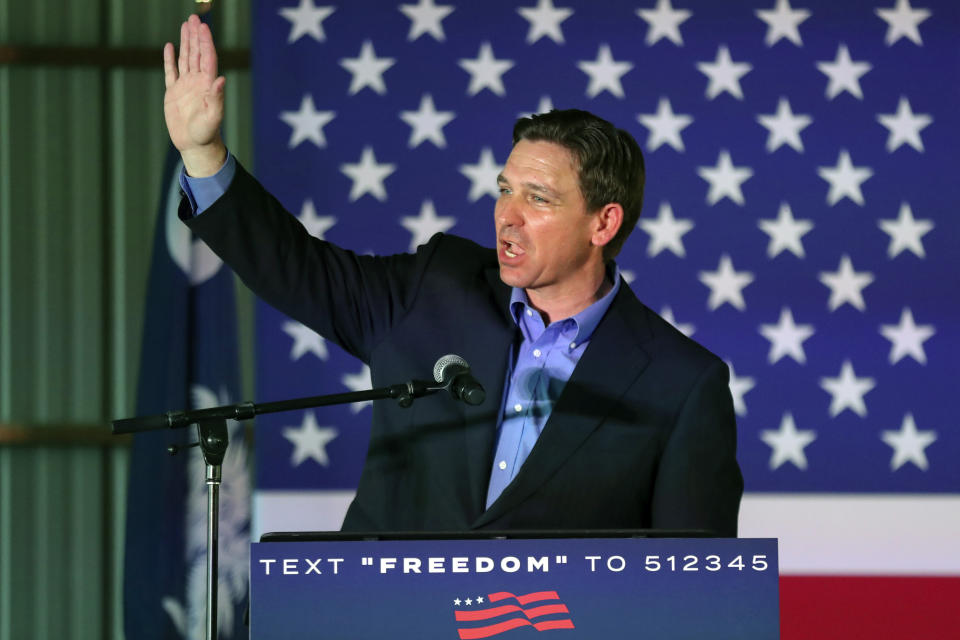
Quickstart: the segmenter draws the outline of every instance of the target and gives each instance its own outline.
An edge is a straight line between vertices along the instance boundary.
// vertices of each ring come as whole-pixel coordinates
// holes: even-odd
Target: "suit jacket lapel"
[[[518,505],[543,485],[596,429],[647,365],[649,358],[641,343],[649,337],[649,328],[644,319],[643,307],[628,288],[622,287],[610,309],[596,329],[588,346],[563,390],[540,437],[512,483],[504,491],[499,498],[473,525],[478,527],[497,518]]]

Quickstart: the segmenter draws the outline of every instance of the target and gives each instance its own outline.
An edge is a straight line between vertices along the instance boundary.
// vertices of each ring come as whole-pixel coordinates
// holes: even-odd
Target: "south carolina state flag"
[[[205,408],[239,402],[239,378],[233,273],[177,219],[180,198],[178,178],[183,164],[171,146],[166,163],[148,286],[137,400],[137,415],[155,415],[178,410]],[[183,446],[197,441],[196,429],[192,428],[139,433],[134,436],[130,459],[124,575],[124,626],[126,638],[141,640],[174,640],[203,637],[206,612],[207,492],[204,461],[198,448],[185,449],[172,458],[167,452],[168,445]],[[245,638],[248,632],[242,621],[247,601],[250,499],[246,449],[241,425],[228,420],[230,444],[222,466],[219,530],[218,638]]]

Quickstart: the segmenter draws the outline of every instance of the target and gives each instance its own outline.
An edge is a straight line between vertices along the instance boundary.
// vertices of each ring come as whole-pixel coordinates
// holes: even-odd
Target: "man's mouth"
[[[520,246],[513,243],[509,241],[503,241],[503,250],[505,255],[509,258],[514,258],[524,253],[524,250]]]

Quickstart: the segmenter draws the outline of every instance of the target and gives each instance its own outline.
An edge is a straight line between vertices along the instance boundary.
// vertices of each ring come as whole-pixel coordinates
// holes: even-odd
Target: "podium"
[[[467,640],[492,637],[508,640],[546,636],[547,640],[653,638],[770,639],[779,637],[777,541],[773,539],[662,538],[627,532],[611,537],[572,537],[566,533],[551,532],[552,537],[532,537],[514,532],[503,538],[460,534],[401,536],[397,539],[370,539],[344,534],[331,534],[319,540],[308,534],[269,535],[251,546],[251,640],[275,639],[436,639]]]

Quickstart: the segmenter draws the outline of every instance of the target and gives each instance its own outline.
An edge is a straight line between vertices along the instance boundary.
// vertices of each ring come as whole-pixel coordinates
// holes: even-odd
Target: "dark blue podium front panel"
[[[274,542],[253,544],[251,554],[251,638],[255,640],[380,640],[391,639],[468,640],[477,638],[562,640],[669,639],[773,639],[779,637],[777,542],[773,539],[657,539],[642,538],[566,539]]]

